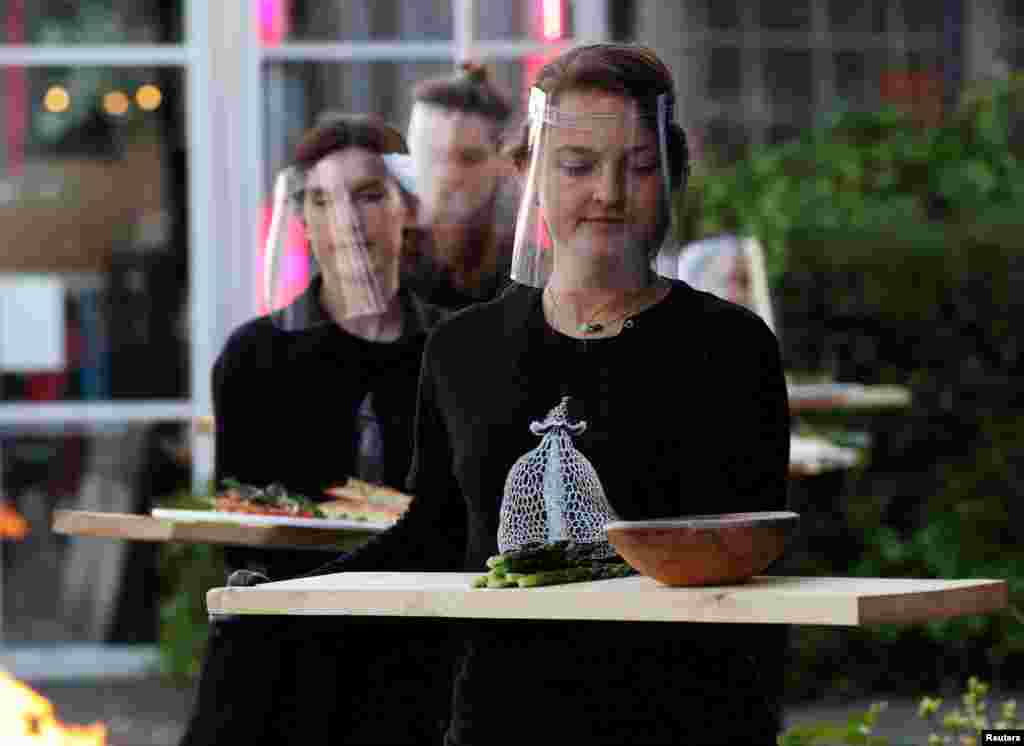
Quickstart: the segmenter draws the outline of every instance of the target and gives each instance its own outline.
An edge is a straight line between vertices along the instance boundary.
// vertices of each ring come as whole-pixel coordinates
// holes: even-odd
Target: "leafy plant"
[[[989,216],[1014,213],[1024,199],[1024,175],[1019,144],[1011,137],[1013,115],[1024,98],[1024,78],[1016,77],[972,88],[959,112],[937,127],[925,128],[909,114],[893,107],[874,111],[836,111],[794,141],[751,148],[749,156],[727,167],[711,166],[695,177],[688,196],[676,206],[684,241],[728,231],[757,236],[764,245],[769,282],[775,286],[785,268],[792,243],[809,240],[822,243],[854,236],[863,244],[883,242],[908,254],[939,255],[950,246],[950,227],[989,223]]]
[[[205,606],[205,594],[210,588],[223,585],[226,572],[222,550],[214,545],[166,543],[160,547],[159,564],[161,582],[159,642],[162,671],[170,678],[182,684],[188,683],[198,674],[208,638],[208,617]],[[163,507],[185,509],[208,509],[213,491],[212,481],[207,487],[205,495],[183,490],[156,500]]]
[[[962,707],[955,707],[940,715],[944,699],[926,696],[922,697],[918,706],[918,716],[934,725],[939,732],[930,732],[927,741],[928,746],[978,746],[981,730],[1006,730],[1018,728],[1024,723],[1018,716],[1016,700],[1004,700],[996,714],[991,714],[988,699],[989,685],[974,675],[968,679],[966,691],[960,697]],[[890,738],[874,733],[879,717],[887,708],[887,702],[878,702],[870,705],[864,713],[851,715],[845,723],[822,722],[794,725],[777,736],[777,746],[890,746]]]

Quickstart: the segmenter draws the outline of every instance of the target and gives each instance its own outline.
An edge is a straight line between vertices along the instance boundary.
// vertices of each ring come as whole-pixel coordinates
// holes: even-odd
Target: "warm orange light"
[[[70,95],[64,87],[56,85],[50,87],[46,92],[44,96],[44,106],[47,111],[55,113],[60,113],[66,111],[70,105]]]
[[[138,105],[143,111],[152,111],[158,108],[162,101],[162,95],[161,91],[156,85],[150,84],[146,84],[141,86],[137,89],[135,98]]]
[[[128,110],[130,105],[130,101],[127,95],[123,91],[117,90],[113,90],[104,95],[103,100],[103,108],[109,114],[117,116],[124,115]]]
[[[542,35],[545,41],[555,41],[561,39],[563,34],[562,0],[542,0]]]
[[[55,717],[53,705],[45,698],[4,671],[0,670],[0,742],[6,746],[106,746],[106,727],[101,722],[86,726],[63,725]]]
[[[0,500],[0,540],[5,539],[21,540],[28,534],[29,528],[28,524],[24,517],[17,511],[15,507],[5,500]]]

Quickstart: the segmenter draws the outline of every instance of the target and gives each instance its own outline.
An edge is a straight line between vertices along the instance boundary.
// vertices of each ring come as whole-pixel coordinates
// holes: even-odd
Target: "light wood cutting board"
[[[643,576],[529,589],[471,589],[471,582],[479,573],[431,573],[351,572],[271,583],[249,588],[215,588],[207,593],[207,609],[214,614],[335,615],[435,617],[490,619],[531,619],[770,623],[859,626],[883,623],[920,623],[934,619],[998,612],[1008,606],[1007,582],[989,579],[955,580],[876,578],[785,577],[761,576],[741,585],[697,588],[669,588]]]

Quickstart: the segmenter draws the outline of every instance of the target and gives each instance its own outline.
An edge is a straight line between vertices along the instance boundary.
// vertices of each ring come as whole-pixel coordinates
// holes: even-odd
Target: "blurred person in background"
[[[517,180],[511,166],[500,154],[501,136],[513,112],[508,96],[493,83],[485,67],[468,61],[460,65],[453,75],[425,80],[415,85],[408,137],[417,194],[420,200],[418,239],[408,252],[405,270],[408,285],[432,303],[449,310],[494,298],[508,282],[515,211],[518,199]]]

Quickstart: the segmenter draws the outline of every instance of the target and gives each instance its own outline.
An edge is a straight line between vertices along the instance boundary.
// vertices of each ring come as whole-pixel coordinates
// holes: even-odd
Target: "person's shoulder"
[[[503,337],[506,329],[518,319],[524,320],[534,300],[541,290],[513,282],[505,287],[495,298],[470,305],[452,313],[439,323],[432,332],[428,341],[428,347],[435,351],[446,350],[455,344],[464,350],[466,344],[476,340],[485,341]]]
[[[748,338],[769,338],[774,340],[774,334],[764,319],[749,308],[722,298],[710,292],[697,289],[682,280],[670,279],[672,286],[672,297],[681,307],[680,312],[699,318],[710,333],[728,338],[726,335],[744,335]]]
[[[241,361],[247,361],[266,352],[273,344],[278,332],[268,316],[260,316],[245,322],[235,328],[222,347],[219,354],[215,365],[219,368],[229,367]]]

